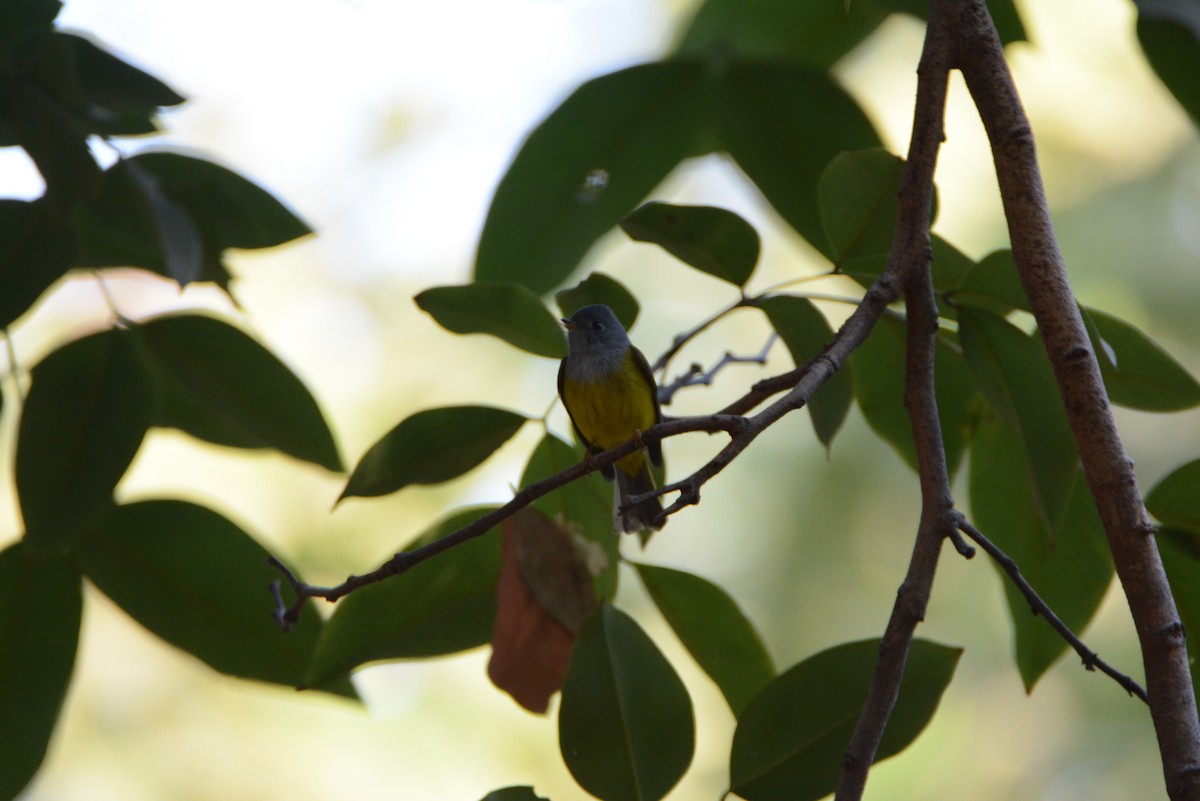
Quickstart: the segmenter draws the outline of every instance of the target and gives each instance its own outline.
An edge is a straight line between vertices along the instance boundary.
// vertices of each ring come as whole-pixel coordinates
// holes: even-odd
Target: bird
[[[590,456],[626,442],[662,420],[656,384],[649,364],[645,357],[631,342],[625,329],[611,309],[602,303],[581,307],[562,322],[567,330],[568,354],[561,362],[558,374],[558,391],[578,437]],[[600,469],[602,475],[614,484],[614,532],[623,533],[662,528],[665,518],[661,500],[657,495],[631,505],[629,497],[650,492],[656,488],[649,464],[662,465],[661,443],[654,442]]]

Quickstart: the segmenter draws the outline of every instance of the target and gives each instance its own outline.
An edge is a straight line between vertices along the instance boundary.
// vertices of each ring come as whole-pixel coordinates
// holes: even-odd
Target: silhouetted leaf
[[[438,408],[419,412],[402,421],[371,447],[356,466],[340,498],[378,496],[397,491],[410,484],[436,484],[458,477],[477,466],[514,435],[529,418],[507,410],[481,406],[460,406]]]
[[[1161,479],[1145,497],[1146,509],[1165,525],[1200,531],[1200,458],[1183,465]]]
[[[81,619],[82,596],[79,572],[65,559],[56,555],[45,559],[31,552],[25,542],[17,542],[0,552],[0,798],[11,799],[18,796],[37,771],[43,759],[72,676]]]
[[[860,409],[871,428],[893,447],[912,469],[917,470],[917,460],[909,416],[904,404],[906,360],[906,328],[904,322],[885,315],[876,325],[870,336],[853,354],[855,391]],[[953,476],[961,462],[966,443],[966,435],[974,415],[974,406],[982,401],[960,354],[947,342],[944,333],[939,336],[935,353],[935,392],[948,468]]]
[[[29,539],[39,547],[69,548],[87,524],[109,508],[114,489],[137,452],[151,422],[153,395],[151,382],[131,334],[121,330],[107,330],[67,344],[47,356],[32,369],[32,384],[20,422],[16,460],[16,485]]]
[[[632,618],[605,604],[579,633],[569,667],[559,714],[559,736],[561,752],[573,777],[586,791],[605,801],[656,801],[666,795],[684,773],[692,760],[695,734],[691,700],[675,671]]]
[[[654,201],[643,205],[619,223],[627,235],[636,241],[654,243],[681,260],[701,271],[741,287],[750,278],[758,259],[761,245],[757,231],[741,217],[726,209],[707,206],[685,206]]]
[[[153,119],[160,106],[177,106],[185,99],[163,82],[115,56],[84,37],[59,32],[70,46],[92,131],[109,136],[123,136],[154,133],[157,129]]]
[[[296,626],[285,635],[268,614],[266,587],[280,575],[267,564],[268,552],[240,527],[210,509],[181,501],[157,500],[114,507],[109,515],[79,542],[80,564],[86,576],[128,614],[160,638],[192,654],[220,672],[237,677],[299,687],[323,623],[311,605],[306,606]],[[330,690],[353,697],[348,683]]]
[[[217,445],[244,448],[271,448],[337,472],[343,468],[336,446],[319,407],[300,379],[268,350],[240,330],[220,320],[197,314],[173,314],[154,318],[134,326],[160,393],[153,424],[178,429]]]
[[[1061,526],[1055,530],[1048,529],[1036,506],[1027,478],[1026,458],[1016,433],[1002,420],[995,418],[978,426],[972,448],[969,488],[972,514],[979,529],[1016,561],[1026,579],[1071,630],[1080,634],[1098,609],[1114,572],[1108,553],[1103,526],[1079,467],[1071,469],[1072,490]],[[1015,658],[1026,689],[1031,691],[1036,682],[1067,649],[1067,643],[1040,617],[1033,613],[1026,599],[997,567],[1004,587],[1015,632]]]
[[[1200,125],[1200,83],[1195,79],[1200,72],[1200,4],[1193,0],[1134,0],[1138,10],[1137,35],[1147,59],[1162,81],[1190,116],[1195,124]]]
[[[322,633],[304,681],[310,686],[322,687],[347,676],[354,669],[368,662],[391,659],[408,659],[443,655],[476,647],[489,641],[496,612],[496,587],[501,565],[501,540],[493,530],[416,565],[395,578],[360,588],[339,602]],[[407,552],[434,541],[472,523],[496,507],[487,506],[461,510],[449,516],[401,549]]]
[[[678,60],[640,65],[597,78],[582,85],[531,133],[498,186],[482,232],[475,267],[475,280],[522,283],[538,295],[556,287],[573,271],[595,240],[614,226],[682,160],[696,151],[698,133],[709,103],[711,78],[703,63]]]
[[[480,801],[547,801],[549,800],[537,795],[536,795],[532,787],[528,786],[514,786],[493,791]]]
[[[730,780],[732,791],[748,801],[814,801],[834,791],[841,769],[844,753],[860,713],[877,661],[879,640],[868,640],[840,645],[810,657],[779,676],[751,701],[739,718],[731,749]],[[951,679],[962,650],[918,639],[912,642],[899,694],[875,758],[877,762],[900,752],[914,740],[931,719]]]
[[[0,7],[0,50],[11,51],[28,40],[40,34],[48,34],[52,29],[54,20],[63,6],[60,0],[6,0]]]
[[[820,354],[834,339],[834,333],[825,318],[809,300],[789,295],[774,295],[755,303],[766,314],[772,326],[786,345],[796,365],[801,366]],[[814,392],[807,405],[819,440],[827,447],[831,445],[833,438],[844,421],[853,398],[853,379],[851,365],[847,362],[822,386]]]
[[[606,274],[592,271],[583,281],[573,287],[559,291],[554,296],[560,311],[564,317],[570,317],[577,310],[588,305],[599,304],[608,305],[626,330],[631,329],[638,316],[639,304],[632,294],[620,283]]]
[[[1146,411],[1175,411],[1200,406],[1200,384],[1175,359],[1153,340],[1131,324],[1095,309],[1082,307],[1081,311],[1089,331],[1108,395],[1114,403]]]
[[[978,386],[990,403],[1013,430],[1024,451],[1037,510],[1050,531],[1055,531],[1062,523],[1075,482],[1078,456],[1052,371],[1041,343],[1001,318],[980,309],[962,306],[959,315],[959,332],[965,361]]]
[[[736,716],[754,696],[776,676],[775,669],[758,633],[732,598],[720,587],[696,575],[664,567],[636,564],[636,568],[652,599],[683,644],[720,689]]]
[[[75,249],[73,234],[43,203],[0,199],[0,328],[7,327],[24,314],[36,300],[68,271]]]
[[[459,334],[480,333],[490,334],[516,347],[537,355],[561,360],[567,352],[563,329],[536,295],[524,286],[514,283],[477,282],[458,286],[442,286],[425,290],[414,297],[416,305],[431,316],[442,327]]]

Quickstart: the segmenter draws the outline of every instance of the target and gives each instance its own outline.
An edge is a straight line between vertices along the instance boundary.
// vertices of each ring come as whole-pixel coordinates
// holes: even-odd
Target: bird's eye
[[[604,327],[603,323],[599,321],[593,321],[591,324],[591,328],[596,331],[601,331]]]

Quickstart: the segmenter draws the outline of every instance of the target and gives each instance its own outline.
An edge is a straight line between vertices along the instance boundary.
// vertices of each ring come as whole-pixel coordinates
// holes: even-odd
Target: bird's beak
[[[569,319],[565,318],[559,318],[566,329],[571,330],[575,329],[578,326]]]

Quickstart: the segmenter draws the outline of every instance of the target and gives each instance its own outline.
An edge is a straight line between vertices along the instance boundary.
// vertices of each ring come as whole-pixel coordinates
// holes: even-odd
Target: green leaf
[[[687,769],[693,756],[695,735],[692,705],[686,690],[675,671],[633,619],[609,605],[603,605],[579,633],[568,668],[559,715],[559,736],[561,753],[573,777],[585,790],[604,801],[656,801],[666,795]]]
[[[843,644],[814,655],[786,671],[756,696],[739,718],[731,750],[730,778],[732,791],[748,801],[814,801],[834,791],[846,748],[859,715],[877,662],[879,643],[878,639]],[[931,719],[951,679],[962,650],[918,639],[912,642],[899,694],[875,758],[878,762],[899,752],[914,740]]]
[[[848,4],[842,0],[810,0],[806,3],[787,0],[709,0],[701,5],[676,47],[676,53],[685,56],[731,57],[738,60],[786,60],[799,62],[818,69],[827,69],[867,37],[888,15],[888,10],[877,3],[856,1]]]
[[[595,304],[608,305],[626,330],[630,330],[638,317],[639,305],[633,295],[619,282],[607,275],[599,272],[592,272],[576,286],[555,293],[555,299],[560,311],[564,317],[569,317],[582,307]]]
[[[221,256],[227,248],[257,249],[276,246],[310,233],[309,227],[272,195],[241,176],[210,162],[165,151],[150,151],[119,161],[105,172],[99,196],[76,216],[81,239],[80,266],[88,267],[135,266],[151,270],[185,284],[194,280],[212,281],[224,287],[230,278]]]
[[[853,262],[870,259],[886,261],[891,246],[898,210],[898,192],[905,167],[904,160],[880,147],[853,152],[843,152],[836,156],[821,173],[818,186],[821,220],[832,261],[838,269],[853,272]]]
[[[164,83],[112,54],[83,37],[59,32],[58,36],[64,38],[70,46],[92,131],[108,136],[124,136],[154,133],[157,129],[153,119],[160,106],[175,106],[184,102],[184,98]]]
[[[860,108],[825,72],[797,64],[779,63],[733,62],[722,76],[720,96],[714,111],[721,143],[784,219],[813,246],[832,259],[832,253],[826,241],[818,203],[816,185],[827,164],[840,152],[880,146],[879,137]]]
[[[1097,358],[1108,395],[1114,403],[1141,410],[1162,412],[1182,410],[1200,405],[1200,384],[1163,348],[1131,324],[1096,309],[1081,307]]]
[[[458,477],[477,466],[514,435],[528,419],[522,415],[498,408],[479,406],[458,406],[437,408],[416,413],[402,421],[371,447],[358,463],[339,499],[377,496],[395,492],[411,484],[436,484]]]
[[[1179,615],[1187,635],[1193,686],[1200,686],[1200,661],[1195,658],[1200,646],[1197,635],[1200,630],[1200,534],[1193,530],[1167,529],[1158,532],[1157,541],[1163,563]]]
[[[563,522],[568,530],[576,532],[593,543],[605,560],[605,568],[593,578],[598,599],[604,600],[613,598],[617,589],[619,558],[617,538],[613,536],[612,508],[614,491],[612,485],[603,479],[597,471],[585,477],[569,483],[535,500],[532,505],[550,519]],[[578,464],[584,459],[584,450],[580,445],[573,446],[548,433],[533,451],[522,476],[520,486],[524,488]]]
[[[972,451],[969,486],[972,514],[979,529],[1016,561],[1026,579],[1071,630],[1079,634],[1095,614],[1111,580],[1113,572],[1103,528],[1080,468],[1071,469],[1072,491],[1063,521],[1057,530],[1048,529],[1036,506],[1028,483],[1026,457],[1015,432],[1000,419],[992,419],[977,428]],[[1029,604],[999,567],[1014,628],[1016,661],[1027,691],[1031,689],[1048,668],[1067,650],[1067,644],[1043,619],[1032,613]]]
[[[409,659],[445,655],[488,643],[496,610],[496,588],[501,562],[501,541],[495,529],[425,561],[388,580],[360,588],[339,602],[323,631],[305,677],[305,684],[319,688],[344,678],[364,663],[390,659]],[[462,510],[441,521],[401,549],[407,552],[454,532],[497,508],[489,506]]]
[[[1147,510],[1165,525],[1200,531],[1200,458],[1181,466],[1159,481],[1145,497],[1145,503]]]
[[[82,602],[81,583],[77,570],[61,557],[40,558],[21,541],[0,552],[0,799],[15,799],[36,773],[46,753],[72,675],[80,626]]]
[[[272,620],[266,588],[281,575],[268,565],[268,552],[240,527],[208,508],[176,500],[157,500],[113,507],[111,514],[81,540],[78,550],[80,564],[85,576],[135,620],[162,639],[192,654],[222,674],[301,688],[304,673],[323,624],[311,604],[306,605],[296,626],[285,635]],[[353,697],[354,692],[347,683],[328,690]]]
[[[512,283],[477,282],[459,286],[444,286],[427,289],[414,297],[416,305],[431,316],[441,327],[458,334],[483,333],[492,335],[518,348],[537,355],[560,359],[566,356],[565,336],[561,327],[538,297],[523,285]]]
[[[764,311],[773,327],[787,346],[795,364],[801,366],[820,354],[834,338],[834,333],[825,318],[810,301],[801,297],[789,295],[775,295],[755,302],[757,306]],[[826,383],[814,392],[807,405],[819,440],[828,448],[831,444],[834,436],[845,420],[853,398],[853,378],[850,363],[844,363]]]
[[[889,443],[914,471],[918,466],[910,419],[904,404],[906,361],[906,327],[904,322],[885,315],[876,325],[871,335],[852,355],[855,390],[859,406],[867,422],[876,433]],[[941,335],[938,339],[935,355],[935,392],[948,468],[952,477],[960,464],[979,395],[960,353]]]
[[[761,245],[757,231],[740,216],[726,209],[707,206],[685,206],[654,201],[643,205],[619,223],[632,240],[657,244],[677,258],[701,271],[741,287],[750,278],[759,257]]]
[[[734,600],[720,587],[698,576],[682,571],[636,563],[636,568],[646,588],[659,610],[696,661],[718,686],[735,715],[739,714],[756,694],[776,676],[775,669],[758,633]]]
[[[956,302],[974,305],[1001,316],[1013,310],[1031,311],[1010,250],[1005,249],[992,252],[974,267],[966,276],[954,297]]]
[[[1062,524],[1075,482],[1078,455],[1053,374],[1041,343],[1001,318],[979,309],[963,306],[959,313],[959,332],[965,361],[978,386],[990,403],[1013,430],[1024,451],[1037,510],[1049,530],[1054,531]]]
[[[16,459],[16,483],[28,538],[40,548],[69,549],[83,528],[108,509],[115,488],[137,452],[151,421],[153,394],[152,385],[129,332],[107,330],[64,345],[32,368],[32,383],[20,422]]]
[[[1200,4],[1195,0],[1134,0],[1138,10],[1137,31],[1138,39],[1149,62],[1162,81],[1190,116],[1195,124],[1200,125],[1200,83],[1195,79],[1200,72]]]
[[[198,314],[174,314],[156,317],[132,327],[156,383],[159,398],[154,417],[154,425],[177,428],[213,444],[242,448],[273,448],[294,457],[339,472],[343,466],[331,433],[317,404],[300,379],[273,354],[242,331],[222,321]]]
[[[480,801],[547,801],[549,800],[535,794],[533,787],[529,786],[513,786],[492,791]]]
[[[73,232],[56,217],[45,203],[0,199],[0,328],[7,327],[29,310],[36,300],[68,271],[75,251]]]
[[[594,79],[582,85],[529,135],[496,190],[480,239],[475,268],[475,280],[521,283],[539,295],[560,284],[575,268],[596,239],[625,217],[681,160],[695,152],[699,130],[709,105],[711,76],[701,62],[669,61],[637,66]]]

